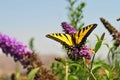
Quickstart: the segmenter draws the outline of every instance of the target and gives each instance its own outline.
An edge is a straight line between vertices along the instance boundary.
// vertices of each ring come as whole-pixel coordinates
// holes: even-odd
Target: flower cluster
[[[0,33],[0,47],[5,54],[7,55],[10,54],[13,58],[14,56],[14,60],[16,61],[20,61],[22,64],[26,64],[25,63],[23,60],[23,56],[27,55],[32,54],[32,51],[29,49],[26,48],[28,47],[24,44],[18,41],[14,38],[12,38],[4,34]]]
[[[28,49],[26,45],[21,42],[18,41],[14,38],[12,38],[4,34],[0,33],[0,47],[5,54],[7,55],[11,55],[14,59],[15,61],[19,61],[22,65],[25,69],[26,68],[28,73],[33,69],[39,67],[40,67],[40,69],[36,74],[34,80],[47,80],[45,79],[50,80],[50,79],[54,80],[54,78],[52,74],[51,74],[49,70],[48,70],[42,66],[42,63],[38,57],[39,56],[31,51],[33,50]]]
[[[73,52],[74,55],[76,56],[80,55],[81,57],[85,57],[87,59],[91,59],[91,50],[89,48],[88,49],[86,45],[83,45],[81,50],[79,52],[78,48],[75,48]]]
[[[62,27],[64,32],[68,34],[71,34],[76,33],[76,29],[71,25],[66,23],[67,22],[62,22],[61,25]]]
[[[86,60],[90,60],[91,58],[92,51],[88,48],[87,47],[86,45],[83,45],[80,51],[77,47],[73,47],[72,51],[73,49],[72,54],[72,58],[80,57],[79,58],[85,57]],[[68,24],[65,22],[61,23],[61,24],[64,32],[71,35],[77,32],[75,28],[69,24]]]
[[[84,44],[79,52],[78,48],[74,48],[73,51],[72,55],[73,53],[72,57],[74,58],[79,57],[80,58],[84,57],[86,59],[87,63],[89,63],[91,59],[92,51],[91,49],[90,49],[85,45]]]

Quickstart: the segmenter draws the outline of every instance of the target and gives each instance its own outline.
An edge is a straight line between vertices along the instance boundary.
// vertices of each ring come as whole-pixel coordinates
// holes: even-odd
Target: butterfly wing
[[[72,39],[71,35],[63,33],[54,33],[46,35],[46,37],[50,38],[56,41],[61,43],[62,44],[67,48],[74,46],[73,45]]]
[[[105,27],[105,28],[109,31],[110,35],[111,33],[114,39],[117,37],[118,30],[115,29],[114,26],[113,26],[107,21],[103,18],[100,18],[101,21]]]
[[[97,24],[93,24],[89,25],[81,29],[75,34],[74,34],[73,38],[74,36],[73,41],[77,46],[79,48],[84,44],[87,38],[94,29],[96,28]]]
[[[92,31],[96,28],[97,24],[92,24],[90,25],[86,26],[88,27],[83,28],[76,33],[72,35],[63,33],[54,33],[46,35],[46,37],[50,38],[56,41],[61,43],[62,44],[67,48],[74,47],[75,46],[79,48],[84,44],[87,38]]]

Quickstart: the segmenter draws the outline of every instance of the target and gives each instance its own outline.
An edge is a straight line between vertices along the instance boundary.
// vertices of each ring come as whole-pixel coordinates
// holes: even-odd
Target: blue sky
[[[68,13],[67,8],[66,10],[68,4],[66,0],[52,0],[54,1],[48,0],[1,0],[0,3],[0,32],[16,38],[20,41],[26,44],[28,44],[29,39],[32,37],[36,38],[35,39],[35,47],[37,51],[38,52],[44,54],[49,54],[56,53],[60,55],[65,53],[63,51],[62,53],[61,45],[58,43],[52,40],[46,38],[45,35],[49,33],[58,32],[62,32],[61,23],[61,22],[65,21],[69,23],[68,17],[67,15]],[[86,2],[86,6],[83,11],[84,16],[83,23],[84,21],[86,26],[87,25],[94,23],[97,23],[98,25],[97,27],[93,32],[87,39],[92,38],[91,42],[92,41],[96,40],[93,34],[98,34],[99,36],[102,32],[106,32],[107,35],[106,40],[107,41],[111,40],[111,38],[108,33],[105,29],[98,18],[103,17],[113,24],[118,30],[120,26],[120,22],[117,22],[116,20],[119,16],[120,18],[120,9],[119,11],[120,5],[120,1],[118,0],[79,0],[78,3],[82,1],[84,1]]]

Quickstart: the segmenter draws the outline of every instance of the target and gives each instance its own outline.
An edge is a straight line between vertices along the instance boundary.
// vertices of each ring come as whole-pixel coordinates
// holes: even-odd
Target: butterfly
[[[94,29],[96,28],[97,24],[93,24],[89,25],[81,29],[77,32],[72,34],[62,33],[55,33],[47,34],[46,37],[50,38],[60,43],[64,46],[65,46],[65,48],[73,50],[71,49],[75,48],[79,48],[77,49],[81,50],[81,47],[85,42],[87,38]]]
[[[101,21],[105,27],[113,37],[113,39],[116,39],[118,36],[118,30],[113,26],[106,20],[104,18],[100,18]]]

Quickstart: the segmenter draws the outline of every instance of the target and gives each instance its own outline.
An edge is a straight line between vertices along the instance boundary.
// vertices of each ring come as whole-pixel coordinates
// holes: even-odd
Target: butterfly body
[[[82,45],[84,44],[87,38],[92,31],[96,28],[97,24],[90,24],[92,25],[88,25],[88,26],[81,29],[77,32],[72,34],[60,33],[55,33],[47,34],[46,37],[50,38],[60,43],[66,47],[64,48],[67,48],[71,50],[73,50],[73,48],[78,48],[78,50],[80,50]]]

